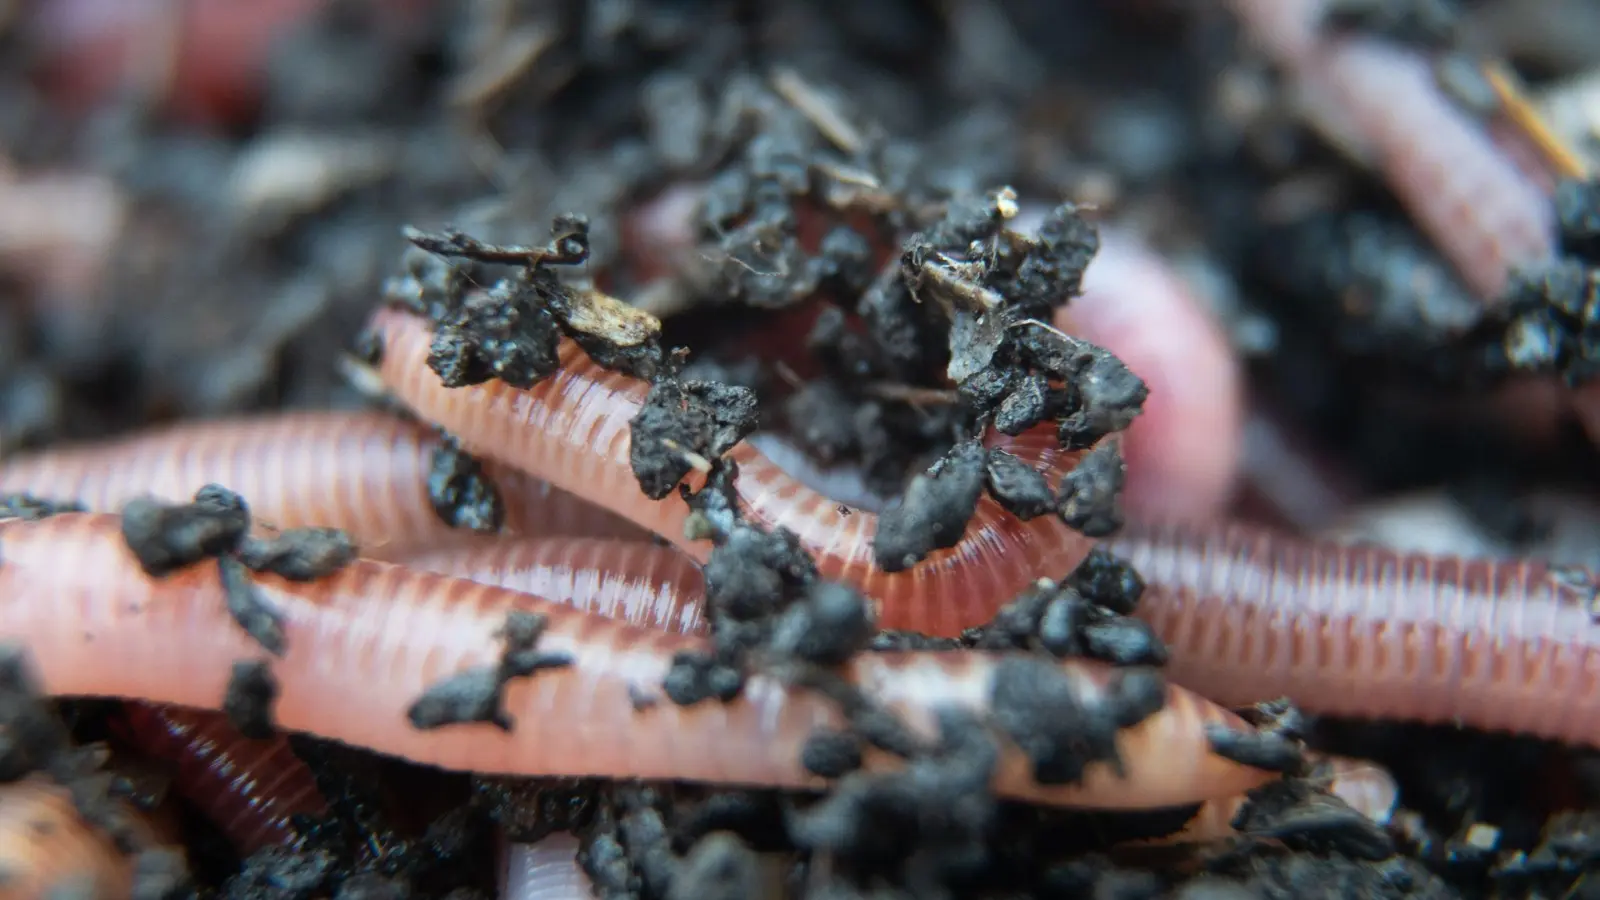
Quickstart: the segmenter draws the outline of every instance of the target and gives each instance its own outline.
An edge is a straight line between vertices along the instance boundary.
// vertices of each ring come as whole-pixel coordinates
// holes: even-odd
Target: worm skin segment
[[[0,787],[0,900],[28,900],[56,896],[110,898],[128,896],[131,888],[130,861],[115,848],[109,837],[85,821],[78,813],[68,789],[38,776]]]
[[[242,857],[269,846],[287,846],[297,844],[300,838],[291,820],[296,815],[325,815],[327,808],[308,766],[295,755],[285,735],[257,741],[243,736],[220,714],[133,702],[126,705],[121,732],[133,747],[174,767],[173,787],[231,841]]]
[[[1374,37],[1324,37],[1315,30],[1324,4],[1319,0],[1230,0],[1233,9],[1254,42],[1314,100],[1307,112],[1325,118],[1324,129],[1349,136],[1382,172],[1390,188],[1475,292],[1489,301],[1502,296],[1513,268],[1540,263],[1554,254],[1553,218],[1546,195],[1497,145],[1492,135],[1451,102],[1438,85],[1425,57]]]
[[[1201,530],[1181,527],[1129,529],[1105,545],[1135,565],[1147,584],[1135,614],[1149,622],[1171,652],[1166,674],[1178,683],[1229,706],[1241,706],[1286,695],[1309,712],[1328,715],[1441,723],[1516,733],[1600,747],[1600,627],[1595,620],[1595,588],[1590,577],[1526,561],[1499,562],[1396,552],[1375,547],[1304,541],[1243,525]]]
[[[1381,825],[1386,825],[1398,806],[1399,788],[1391,773],[1375,763],[1341,757],[1330,757],[1325,760],[1329,769],[1325,776],[1327,791],[1342,800],[1354,810]],[[1231,823],[1249,800],[1245,793],[1228,797],[1213,799],[1202,804],[1198,813],[1177,833],[1152,840],[1132,842],[1139,845],[1206,844],[1238,836]]]
[[[594,896],[593,884],[576,859],[580,846],[579,839],[570,833],[555,832],[535,843],[506,843],[502,849],[504,862],[500,900],[580,900]]]
[[[642,381],[598,367],[570,340],[561,344],[561,369],[527,391],[496,381],[469,387],[447,389],[425,362],[432,335],[420,317],[385,308],[372,321],[385,346],[379,371],[384,383],[414,412],[453,434],[470,450],[550,482],[670,540],[701,563],[709,556],[710,544],[684,538],[688,507],[677,497],[658,502],[643,496],[630,466],[631,421],[639,411],[649,388]],[[871,547],[878,517],[870,513],[840,510],[837,502],[799,483],[745,441],[727,454],[740,466],[736,486],[745,516],[763,527],[788,527],[815,558],[822,577],[852,584],[877,605],[881,628],[917,627],[927,633],[949,636],[988,620],[996,608],[1044,573],[1063,577],[1083,559],[1093,542],[1050,515],[1022,523],[985,496],[961,540],[954,548],[935,552],[906,572],[888,573],[876,567]]]
[[[366,556],[388,556],[465,538],[472,533],[450,527],[436,512],[428,496],[427,483],[432,457],[441,440],[431,429],[381,412],[319,411],[181,424],[102,443],[64,447],[0,461],[0,493],[23,492],[46,498],[76,500],[92,511],[117,512],[131,498],[150,495],[173,502],[187,502],[204,484],[218,483],[244,496],[257,520],[282,528],[317,526],[340,528],[350,533]],[[518,473],[490,468],[506,507],[505,529],[515,533],[562,533],[624,536],[633,530],[607,513]]]
[[[765,675],[751,676],[737,700],[679,707],[661,693],[676,653],[708,651],[701,639],[627,626],[521,593],[378,562],[358,561],[316,584],[256,576],[258,599],[282,616],[286,655],[268,660],[279,687],[275,711],[277,725],[440,768],[504,775],[682,780],[789,788],[822,787],[800,764],[802,747],[817,727],[844,727],[836,702]],[[268,659],[228,613],[217,566],[202,563],[158,581],[146,576],[122,540],[116,516],[66,513],[39,521],[0,524],[0,637],[28,646],[44,688],[55,695],[121,696],[197,708],[216,708],[223,699],[234,662]],[[994,786],[1003,797],[1050,804],[1121,810],[1181,805],[1249,789],[1272,776],[1211,753],[1206,727],[1247,728],[1238,718],[1192,693],[1169,685],[1162,710],[1116,736],[1123,774],[1104,763],[1093,763],[1078,784],[1046,786],[1033,781],[1030,764],[1018,749],[1003,741]],[[869,699],[931,737],[936,710],[951,706],[986,711],[1000,655],[961,653],[860,654],[840,673]],[[422,730],[410,726],[407,710],[423,691],[462,671],[498,666],[506,617],[516,610],[548,619],[538,649],[570,656],[571,665],[512,680],[504,689],[504,707],[516,723],[509,732],[485,723]],[[1060,664],[1080,703],[1095,705],[1114,671],[1097,664],[1075,661]],[[866,761],[870,768],[891,768],[895,762],[873,752]]]
[[[641,542],[577,538],[516,539],[501,538],[403,559],[406,566],[530,594],[586,612],[638,626],[685,634],[705,633],[702,575],[694,562],[675,549]]]

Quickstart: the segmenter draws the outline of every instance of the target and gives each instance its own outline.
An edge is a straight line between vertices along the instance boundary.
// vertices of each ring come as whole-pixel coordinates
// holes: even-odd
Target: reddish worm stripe
[[[431,456],[440,441],[431,429],[384,413],[323,411],[219,420],[178,425],[99,444],[66,447],[0,461],[0,492],[25,492],[53,499],[74,499],[93,511],[115,512],[136,496],[151,495],[170,501],[187,501],[206,483],[220,483],[247,498],[257,519],[282,528],[317,526],[344,528],[368,555],[390,556],[467,538],[470,533],[450,528],[435,512],[425,489]],[[639,533],[615,517],[519,473],[496,467],[489,469],[507,506],[506,530],[524,534],[561,533],[628,537]]]
[[[66,896],[115,897],[128,896],[132,880],[130,860],[114,847],[109,837],[80,817],[67,788],[37,776],[0,787],[0,900],[34,900],[59,894]]]
[[[431,334],[420,318],[395,310],[381,310],[373,322],[385,345],[379,371],[386,385],[410,408],[458,436],[465,446],[570,491],[674,542],[698,561],[707,559],[710,544],[683,538],[688,509],[676,496],[658,503],[642,496],[629,463],[630,421],[642,405],[648,387],[639,380],[599,368],[569,340],[561,346],[562,369],[527,391],[496,382],[456,389],[445,388],[425,363]],[[1013,596],[1043,572],[1063,576],[1083,559],[1093,542],[1049,516],[1023,523],[984,497],[962,541],[954,548],[938,551],[908,571],[888,574],[873,563],[871,538],[878,518],[867,513],[840,514],[837,502],[801,485],[745,442],[728,453],[741,467],[737,487],[746,516],[765,526],[790,528],[815,558],[823,577],[852,583],[878,605],[883,628],[918,627],[935,634],[953,634],[990,618],[993,598]]]
[[[627,626],[520,593],[376,562],[358,561],[325,580],[307,585],[260,575],[256,589],[284,616],[288,653],[270,663],[282,689],[275,714],[279,725],[441,768],[516,775],[693,780],[786,787],[821,787],[799,764],[801,747],[816,727],[842,724],[832,701],[757,675],[735,702],[679,708],[658,693],[675,654],[704,648],[702,640]],[[222,700],[233,662],[264,657],[227,614],[215,566],[200,565],[158,582],[144,575],[122,541],[116,516],[71,514],[0,526],[0,636],[29,646],[45,689],[56,695],[121,695],[197,708],[214,708]],[[1043,786],[1034,782],[1025,759],[1005,745],[995,789],[1013,799],[1116,809],[1181,805],[1248,789],[1270,777],[1211,753],[1205,726],[1246,727],[1235,716],[1180,688],[1170,687],[1165,709],[1117,737],[1127,778],[1097,763],[1078,786]],[[574,665],[508,684],[505,705],[519,725],[508,735],[486,724],[417,731],[405,719],[410,702],[446,675],[497,662],[499,632],[513,609],[544,615],[550,621],[540,649],[572,654]],[[845,677],[913,727],[929,734],[934,709],[952,704],[981,712],[987,707],[998,655],[965,653],[861,654],[846,667]],[[1060,666],[1087,703],[1104,689],[1107,667],[1069,661]],[[893,762],[871,753],[869,767],[893,766]],[[659,701],[635,708],[641,694]]]
[[[1108,544],[1135,563],[1149,587],[1138,611],[1170,647],[1174,680],[1229,705],[1242,705],[1287,694],[1312,712],[1448,722],[1600,745],[1600,658],[1593,651],[1600,641],[1584,595],[1535,563],[1501,564],[1293,541],[1262,531],[1232,526],[1217,532],[1188,529],[1133,530]],[[569,368],[532,393],[492,387],[444,390],[418,357],[426,333],[417,319],[390,311],[377,318],[389,341],[383,374],[407,402],[448,417],[446,424],[469,442],[505,447],[529,471],[561,484],[594,485],[586,497],[670,535],[681,520],[681,504],[647,502],[638,494],[627,466],[627,424],[643,386],[613,373],[599,373],[568,355]],[[827,550],[856,564],[832,567],[833,576],[874,587],[886,623],[942,634],[984,621],[1021,586],[1040,576],[1060,577],[1071,564],[1020,556],[983,520],[962,544],[983,547],[918,579],[916,571],[885,592],[886,574],[856,580],[870,567],[868,515],[850,515]],[[752,508],[768,509],[772,498],[788,501],[775,519],[817,543],[839,521],[828,499],[756,464],[756,484],[743,488]],[[1057,469],[1061,451],[1031,435],[1010,442],[1010,449],[1040,466]],[[1075,549],[1088,541],[1067,531]]]
[[[252,740],[241,734],[221,715],[133,701],[125,706],[126,736],[138,750],[175,765],[174,784],[180,794],[220,829],[242,856],[266,847],[294,845],[300,840],[291,820],[295,815],[323,815],[328,810],[308,766],[294,754],[286,736],[279,735],[263,740]]]

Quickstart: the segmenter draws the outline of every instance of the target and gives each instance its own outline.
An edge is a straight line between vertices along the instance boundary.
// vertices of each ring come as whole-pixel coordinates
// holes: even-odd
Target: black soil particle
[[[122,515],[122,533],[125,541],[147,573],[158,577],[208,558],[232,551],[248,531],[250,520],[248,508],[239,496],[216,485],[208,485],[196,493],[194,502],[180,505],[169,504],[147,498],[136,498],[125,505]]]
[[[675,873],[666,900],[741,900],[764,895],[765,887],[761,859],[737,837],[725,832],[718,832],[698,841]]]
[[[496,485],[484,470],[481,462],[464,451],[456,439],[446,436],[431,454],[426,487],[431,504],[440,519],[452,527],[485,533],[496,532],[502,527],[505,514],[504,504]]]
[[[1121,493],[1126,479],[1126,466],[1119,447],[1114,444],[1102,444],[1085,454],[1074,469],[1062,478],[1057,500],[1059,515],[1065,523],[1089,537],[1108,537],[1122,527]]]
[[[281,657],[287,649],[287,641],[282,614],[269,602],[255,583],[251,573],[242,562],[232,557],[219,557],[217,562],[219,577],[228,611],[238,625],[269,653]]]
[[[1244,731],[1232,729],[1212,723],[1207,726],[1207,739],[1214,753],[1241,764],[1283,773],[1297,773],[1304,770],[1305,762],[1301,745],[1290,737],[1269,731]]]
[[[858,736],[848,731],[819,730],[809,736],[803,748],[801,763],[809,771],[823,778],[836,779],[860,768],[862,761],[862,743]]]
[[[569,653],[538,651],[537,644],[548,623],[544,616],[514,610],[508,614],[503,633],[505,648],[497,665],[471,669],[449,677],[426,690],[408,709],[408,718],[413,727],[422,730],[430,730],[454,724],[473,723],[489,723],[509,733],[515,722],[503,707],[504,688],[511,679],[531,676],[540,670],[567,667],[575,662]]]
[[[1097,548],[1061,584],[1043,578],[1004,606],[989,623],[963,634],[963,644],[980,649],[1025,649],[1041,651],[1055,657],[1089,657],[1120,666],[1161,666],[1167,661],[1168,651],[1147,623],[1130,617],[1144,586],[1132,569]]]
[[[802,600],[789,606],[777,624],[769,646],[780,653],[817,665],[841,665],[866,648],[875,630],[868,603],[857,591],[845,585],[833,582],[813,583]]]
[[[1056,499],[1048,482],[1043,474],[1013,455],[1002,450],[991,449],[986,458],[986,487],[990,495],[1009,513],[1024,521],[1033,519],[1054,511],[1056,507]]]
[[[874,559],[880,569],[891,572],[905,571],[934,551],[954,546],[961,541],[985,485],[987,455],[977,442],[967,442],[959,445],[926,472],[913,479],[903,494],[880,515],[873,541]]]
[[[1159,711],[1164,702],[1165,687],[1158,673],[1147,670],[1128,670],[1115,675],[1100,701],[1085,701],[1094,692],[1079,681],[1086,676],[1071,673],[1040,658],[1006,657],[996,664],[991,691],[991,715],[997,727],[1026,754],[1032,764],[1035,778],[1042,784],[1064,784],[1078,781],[1091,763],[1106,762],[1121,771],[1115,740],[1117,732]]]
[[[1313,788],[1305,780],[1292,778],[1270,783],[1251,792],[1245,805],[1231,824],[1239,833],[1250,838],[1281,843],[1290,848],[1323,854],[1336,853],[1350,858],[1377,861],[1389,858],[1395,851],[1394,843],[1382,827],[1338,798]]]
[[[653,384],[641,410],[631,421],[630,464],[644,494],[655,501],[667,496],[689,472],[720,456],[755,430],[757,405],[756,395],[746,388],[712,382],[687,382],[665,377]]]
[[[0,781],[15,781],[30,772],[44,768],[69,746],[69,734],[46,697],[41,693],[27,650],[10,643],[0,646],[0,726]]]
[[[279,685],[268,664],[263,660],[237,662],[233,664],[221,707],[229,722],[242,734],[250,738],[262,740],[272,737],[276,732],[274,724],[273,709],[279,693]]]
[[[58,514],[85,511],[85,507],[74,501],[59,500],[37,497],[26,494],[2,494],[0,498],[0,519],[15,518],[27,521],[34,521]]]
[[[358,549],[347,532],[333,528],[308,527],[285,530],[269,537],[246,537],[238,549],[237,558],[243,565],[256,572],[274,574],[293,581],[314,581],[338,572],[356,558]]]

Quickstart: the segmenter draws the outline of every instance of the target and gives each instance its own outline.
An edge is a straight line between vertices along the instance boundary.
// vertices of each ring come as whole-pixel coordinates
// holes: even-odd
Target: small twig
[[[837,107],[791,69],[783,68],[774,72],[771,79],[774,88],[780,96],[810,121],[814,127],[838,148],[848,154],[857,155],[865,142],[858,130],[849,123]]]
[[[1518,87],[1507,67],[1501,62],[1488,62],[1483,65],[1483,74],[1496,95],[1501,108],[1508,120],[1528,138],[1558,175],[1568,178],[1579,179],[1587,177],[1587,168],[1579,156],[1560,139]]]

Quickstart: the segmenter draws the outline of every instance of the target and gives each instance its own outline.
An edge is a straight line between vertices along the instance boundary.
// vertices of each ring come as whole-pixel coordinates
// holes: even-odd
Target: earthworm
[[[421,318],[388,308],[375,315],[372,326],[385,345],[378,373],[388,388],[418,415],[447,429],[468,448],[566,489],[674,542],[699,562],[708,559],[710,546],[683,536],[688,507],[678,498],[652,502],[642,494],[630,466],[631,420],[642,407],[648,387],[640,380],[600,368],[569,340],[561,345],[559,370],[527,391],[497,381],[452,390],[425,363],[432,336]],[[764,526],[789,528],[816,560],[821,577],[850,583],[877,604],[882,628],[916,627],[933,634],[952,635],[987,620],[997,602],[1011,597],[1044,572],[1064,576],[1085,556],[1093,542],[1050,515],[1022,522],[987,497],[982,498],[962,540],[952,548],[935,551],[908,572],[887,573],[875,564],[871,545],[878,517],[868,512],[840,512],[837,502],[800,484],[745,441],[727,455],[740,466],[736,486],[745,515]]]
[[[1167,674],[1176,682],[1229,706],[1241,706],[1286,695],[1307,711],[1327,715],[1447,723],[1600,746],[1600,627],[1594,619],[1596,589],[1589,576],[1527,560],[1500,561],[1396,552],[1381,548],[1294,539],[1244,525],[1203,528],[1181,526],[1129,528],[1103,545],[1135,566],[1147,584],[1135,614],[1149,623],[1171,651]]]
[[[1302,88],[1316,96],[1307,113],[1323,117],[1326,129],[1354,138],[1380,169],[1394,193],[1472,289],[1488,301],[1501,297],[1514,268],[1539,263],[1554,255],[1553,221],[1547,196],[1496,145],[1490,133],[1453,104],[1437,84],[1427,61],[1419,54],[1372,36],[1323,36],[1317,33],[1323,0],[1230,0],[1230,5],[1255,43]]]
[[[633,625],[685,634],[704,633],[703,578],[693,561],[674,549],[642,542],[602,539],[568,538],[523,539],[503,538],[403,558],[405,566],[519,591]]]
[[[257,741],[244,736],[221,715],[131,701],[124,708],[124,735],[138,750],[174,766],[173,781],[176,790],[224,834],[243,857],[267,846],[290,846],[300,841],[292,820],[295,815],[323,815],[328,810],[308,766],[297,757],[283,734]]]
[[[107,835],[81,818],[68,789],[38,775],[0,787],[0,900],[26,900],[54,896],[126,897],[131,887],[131,861],[117,850]]]
[[[1101,245],[1085,272],[1082,294],[1056,312],[1056,327],[1109,350],[1146,384],[1150,392],[1142,411],[1121,436],[1122,450],[1129,471],[1122,502],[1130,517],[1208,521],[1223,513],[1234,491],[1241,450],[1244,417],[1243,378],[1238,359],[1215,317],[1170,265],[1129,229],[1101,226]]]
[[[555,832],[534,843],[508,842],[504,848],[504,874],[500,895],[501,900],[580,900],[594,895],[592,882],[577,861],[580,843],[577,837],[567,832]]]
[[[1329,757],[1324,760],[1328,769],[1316,776],[1325,779],[1327,790],[1359,813],[1381,825],[1387,824],[1398,805],[1399,788],[1392,774],[1376,763],[1343,757]],[[1248,795],[1241,794],[1207,801],[1179,832],[1138,844],[1203,844],[1224,840],[1237,834],[1232,822],[1248,801]]]
[[[314,584],[253,575],[255,595],[281,617],[286,653],[267,662],[279,688],[273,716],[282,729],[309,733],[428,765],[487,774],[701,781],[789,788],[822,787],[801,765],[801,749],[817,728],[845,726],[837,701],[763,673],[753,674],[735,700],[680,707],[659,693],[677,654],[708,651],[702,639],[627,626],[518,592],[360,559]],[[27,646],[43,689],[54,695],[130,696],[153,702],[215,709],[224,697],[235,663],[267,656],[228,613],[218,565],[199,564],[158,580],[146,575],[123,541],[116,516],[75,513],[0,525],[0,637]],[[1081,781],[1067,785],[1040,785],[1018,747],[1002,741],[993,785],[1000,795],[1025,801],[1117,809],[1175,806],[1245,790],[1270,778],[1268,773],[1229,761],[1210,750],[1208,728],[1248,728],[1236,716],[1181,688],[1163,685],[1163,708],[1116,735],[1122,774],[1103,761],[1089,764]],[[933,734],[940,709],[986,711],[999,674],[1036,661],[1003,653],[860,653],[838,671],[843,681],[926,737]],[[498,665],[504,628],[512,612],[544,618],[538,650],[567,656],[571,663],[507,683],[502,697],[512,728],[482,722],[419,730],[407,718],[414,700],[447,676]],[[1071,661],[1040,669],[1061,674],[1062,688],[1093,708],[1119,672],[1091,662]],[[886,754],[870,749],[864,756],[868,769],[893,767]]]
[[[1100,545],[1131,563],[1146,584],[1134,614],[1149,623],[1171,653],[1166,671],[1175,682],[1234,708],[1287,695],[1309,713],[1450,723],[1600,746],[1600,701],[1594,698],[1600,671],[1600,625],[1593,619],[1600,587],[1574,570],[1526,559],[1474,559],[1442,554],[1402,553],[1378,547],[1290,537],[1272,530],[1243,524],[1132,523]],[[1005,448],[1042,471],[1058,467],[1059,446],[1031,433],[1005,441]],[[907,628],[919,629],[918,610],[906,612]],[[1009,598],[990,599],[990,611]]]
[[[101,443],[62,447],[0,461],[0,493],[23,492],[47,498],[76,500],[92,511],[115,512],[132,498],[148,495],[172,502],[186,502],[207,483],[218,483],[247,497],[256,518],[280,528],[320,526],[346,529],[365,554],[386,556],[461,538],[471,532],[451,528],[434,509],[426,490],[431,458],[441,441],[432,430],[385,413],[365,411],[314,411],[207,421],[164,427]],[[505,530],[517,533],[545,533],[558,528],[565,533],[626,536],[634,531],[618,519],[519,473],[486,466],[486,474],[497,484],[506,508]]]

